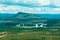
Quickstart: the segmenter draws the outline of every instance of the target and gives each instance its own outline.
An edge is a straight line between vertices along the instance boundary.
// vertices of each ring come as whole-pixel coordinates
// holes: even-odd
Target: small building
[[[39,23],[34,26],[38,27],[46,27],[47,24],[41,23]]]
[[[42,23],[38,23],[36,24],[34,25],[36,26],[28,26],[24,24],[17,24],[16,27],[25,28],[26,27],[27,28],[31,28],[29,27],[33,28],[44,27],[46,27],[47,24]]]

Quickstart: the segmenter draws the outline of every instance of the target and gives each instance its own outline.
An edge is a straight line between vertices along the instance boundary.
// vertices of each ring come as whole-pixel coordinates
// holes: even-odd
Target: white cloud
[[[50,0],[0,0],[0,3],[12,4],[16,4],[25,5],[36,6],[42,6],[49,5],[50,4]]]
[[[60,13],[60,8],[54,8],[54,10],[55,12]]]
[[[52,0],[52,3],[56,6],[60,7],[60,0]]]
[[[6,5],[8,6],[4,5],[6,6],[0,6],[0,13],[5,13],[3,12],[8,13],[12,13],[23,12],[29,13],[33,13],[41,11],[41,8],[33,8],[21,6],[15,5]]]
[[[5,4],[0,4],[0,7],[4,7],[8,5]]]
[[[35,6],[33,7],[38,6],[42,6],[51,5],[49,4],[53,5],[52,4],[56,6],[60,7],[60,0],[0,0],[1,5],[2,3],[5,4],[3,3],[7,4],[11,4],[18,5],[16,4],[22,5],[24,5]]]
[[[60,8],[52,8],[46,7],[42,7],[42,11],[39,13],[44,13],[47,14],[45,13],[52,14],[60,14]]]
[[[37,3],[40,5],[44,5],[42,6],[49,5],[50,5],[50,0],[37,0]]]
[[[10,5],[11,6],[7,6],[5,10],[13,12],[18,12],[20,8],[18,7],[20,6],[16,6]]]
[[[10,0],[15,3],[19,3],[21,1],[19,0]]]
[[[0,4],[0,13],[13,13],[22,12],[31,13],[35,13],[33,14],[37,13],[42,14],[40,13],[47,14],[45,13],[52,14],[56,14],[60,13],[60,8],[55,8],[43,7],[30,7],[26,6],[28,7],[24,6],[14,5],[10,5]]]
[[[50,0],[12,0],[13,3],[15,3],[19,4],[17,3],[21,4],[34,6],[42,6],[49,5],[50,4]]]

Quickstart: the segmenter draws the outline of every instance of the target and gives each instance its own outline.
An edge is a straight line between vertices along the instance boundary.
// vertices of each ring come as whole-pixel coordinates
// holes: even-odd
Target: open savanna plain
[[[1,29],[0,36],[2,36],[4,37],[0,37],[0,40],[60,40],[60,30],[59,32],[60,29],[49,29],[37,28],[28,29],[26,28],[10,28],[2,31]],[[4,36],[4,35],[5,35],[6,36]]]

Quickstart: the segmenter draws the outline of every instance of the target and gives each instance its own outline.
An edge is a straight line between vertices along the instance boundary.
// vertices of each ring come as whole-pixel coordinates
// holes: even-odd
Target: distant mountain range
[[[6,14],[1,13],[0,15],[0,19],[9,19],[13,18],[14,15],[17,15],[15,14],[10,14],[6,13]]]
[[[0,19],[14,19],[14,18],[18,19],[22,19],[33,18],[40,18],[53,19],[60,19],[60,14],[38,14],[26,13],[20,12],[16,14],[6,14],[8,13],[5,14],[1,13],[0,15]]]
[[[52,28],[52,24],[55,28],[56,25],[60,26],[60,14],[37,14],[27,13],[19,12],[16,14],[0,14],[0,26],[3,26],[1,25],[5,26],[14,26],[18,24],[20,24],[31,25],[29,26],[34,25],[39,23],[43,23],[48,24],[48,28],[49,27],[51,26]],[[5,19],[6,19],[6,20],[5,21]],[[50,21],[50,19],[51,19],[51,20]],[[57,20],[56,21],[56,19],[57,19]],[[58,19],[59,19],[59,20],[58,21]],[[52,22],[52,23],[51,24],[51,22]],[[8,24],[9,25],[7,25],[7,24]]]
[[[45,17],[39,16],[36,14],[34,14],[24,13],[20,12],[14,16],[16,19],[40,19]]]

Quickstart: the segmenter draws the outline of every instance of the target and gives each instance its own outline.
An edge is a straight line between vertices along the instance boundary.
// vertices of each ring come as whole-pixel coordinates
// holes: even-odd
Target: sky
[[[19,12],[31,13],[36,14],[60,14],[60,0],[0,0],[0,13],[10,13],[11,15],[11,13],[15,14]]]

